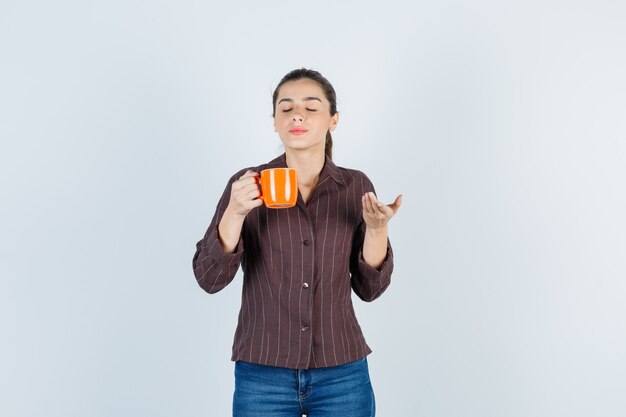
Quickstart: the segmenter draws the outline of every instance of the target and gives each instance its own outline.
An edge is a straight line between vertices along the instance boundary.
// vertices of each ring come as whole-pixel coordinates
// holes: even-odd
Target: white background
[[[321,71],[336,87],[340,121],[334,137],[336,164],[361,170],[371,178],[380,198],[388,202],[403,192],[405,200],[389,231],[397,261],[391,287],[374,303],[355,301],[357,314],[373,354],[368,358],[380,416],[471,417],[614,416],[626,413],[626,76],[626,4],[622,1],[394,1],[244,2],[107,0],[46,2],[0,0],[0,415],[10,417],[229,416],[234,378],[230,352],[240,302],[241,274],[223,292],[208,296],[195,282],[190,262],[228,178],[240,168],[263,163],[283,152],[272,126],[271,92],[285,72],[303,66]]]

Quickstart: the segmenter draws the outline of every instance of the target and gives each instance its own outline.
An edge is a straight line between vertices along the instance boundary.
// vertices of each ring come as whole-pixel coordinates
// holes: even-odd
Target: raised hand
[[[377,199],[373,192],[367,192],[362,196],[363,214],[363,218],[368,229],[373,230],[377,230],[386,228],[388,222],[397,212],[402,202],[402,196],[400,193],[393,203],[386,205]]]

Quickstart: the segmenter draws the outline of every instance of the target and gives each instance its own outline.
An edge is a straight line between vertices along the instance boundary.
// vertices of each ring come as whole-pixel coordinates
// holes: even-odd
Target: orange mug
[[[258,198],[262,199],[268,208],[287,208],[295,206],[298,195],[297,170],[293,168],[269,168],[261,171],[259,181],[261,188],[261,194]]]

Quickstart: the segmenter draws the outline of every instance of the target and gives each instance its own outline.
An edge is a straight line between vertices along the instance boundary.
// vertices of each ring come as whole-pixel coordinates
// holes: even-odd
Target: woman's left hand
[[[377,199],[373,192],[367,192],[362,196],[363,216],[367,228],[373,230],[386,228],[388,222],[397,212],[402,202],[402,194],[399,195],[392,204],[387,205],[377,200]]]

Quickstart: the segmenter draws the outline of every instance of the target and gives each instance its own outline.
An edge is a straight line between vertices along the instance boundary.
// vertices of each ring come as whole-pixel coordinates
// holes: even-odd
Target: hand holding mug
[[[263,200],[259,199],[260,193],[257,180],[258,174],[253,171],[249,170],[237,180],[232,183],[229,205],[228,209],[234,213],[241,216],[246,216],[253,208],[263,205]]]
[[[269,208],[287,208],[295,206],[298,197],[297,174],[297,170],[292,168],[272,168],[261,171],[261,175],[253,171],[249,170],[236,181],[232,183],[230,200],[228,209],[234,213],[241,216],[246,216],[251,210],[264,204]]]

